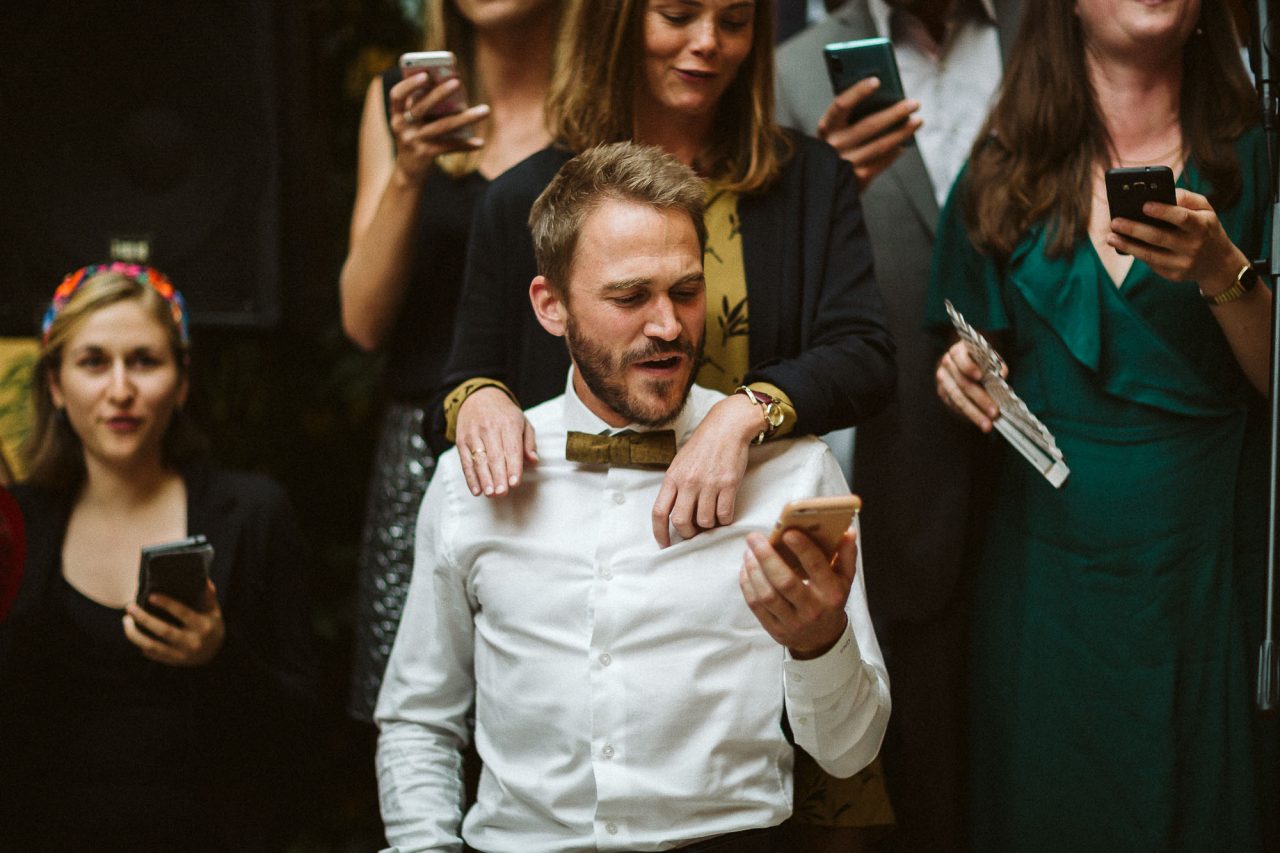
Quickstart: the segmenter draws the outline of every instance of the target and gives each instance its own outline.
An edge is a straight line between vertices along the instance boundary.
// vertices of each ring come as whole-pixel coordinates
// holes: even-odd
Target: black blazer
[[[852,170],[823,142],[795,133],[789,134],[794,150],[778,181],[765,192],[741,197],[739,202],[750,319],[748,381],[768,381],[786,392],[797,409],[797,434],[821,433],[859,423],[882,409],[892,397],[896,375],[893,345],[873,271],[872,257]],[[467,379],[482,376],[505,381],[526,408],[563,393],[569,359],[564,343],[540,328],[529,304],[528,287],[537,272],[527,220],[532,203],[572,154],[551,146],[527,158],[491,183],[473,223],[465,283],[449,360],[439,398]],[[431,412],[437,443],[444,430],[443,411],[436,405]]]
[[[304,758],[318,721],[319,685],[307,597],[305,546],[283,489],[263,477],[196,466],[183,474],[187,489],[188,531],[206,535],[216,551],[210,571],[224,616],[227,636],[222,650],[210,665],[189,670],[189,721],[208,736],[217,765],[209,768],[213,787],[226,795],[228,802],[210,805],[237,810],[224,816],[260,840],[300,788],[309,765]],[[5,695],[26,685],[19,673],[23,659],[41,642],[39,616],[52,581],[60,569],[61,552],[74,494],[20,485],[11,490],[23,511],[29,549],[21,587],[9,618],[0,627],[0,720],[13,710]],[[247,849],[259,846],[233,829]],[[6,727],[7,737],[21,737],[20,731]],[[56,781],[57,768],[50,768],[51,781]],[[121,756],[122,771],[128,766],[127,756]],[[21,780],[24,787],[43,780]],[[6,720],[7,727],[21,722]]]

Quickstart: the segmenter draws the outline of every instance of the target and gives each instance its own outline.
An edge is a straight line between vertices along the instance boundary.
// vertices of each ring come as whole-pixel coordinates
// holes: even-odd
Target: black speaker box
[[[281,64],[281,0],[205,0],[199,4],[179,0],[7,0],[0,17],[0,243],[0,335],[31,335],[59,278],[81,265],[113,259],[142,261],[163,270],[185,294],[195,324],[268,327],[278,319],[281,269],[282,116],[286,107]]]

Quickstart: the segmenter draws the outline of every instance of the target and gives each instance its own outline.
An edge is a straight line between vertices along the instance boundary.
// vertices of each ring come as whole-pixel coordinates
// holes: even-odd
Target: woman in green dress
[[[1271,295],[1251,266],[1269,233],[1266,154],[1231,18],[1220,0],[1042,0],[1040,13],[1027,16],[999,98],[939,223],[930,304],[931,322],[950,328],[941,301],[948,297],[971,324],[984,331],[1008,361],[1008,381],[1057,438],[1072,473],[1058,490],[1015,453],[1005,453],[976,583],[970,679],[972,847],[981,851],[1252,851],[1270,844],[1266,816],[1275,806],[1273,737],[1251,713],[1254,650],[1261,627],[1265,500],[1265,413]],[[1169,165],[1177,177],[1177,204],[1144,207],[1164,228],[1110,217],[1103,176],[1107,167]],[[946,405],[989,432],[997,412],[963,343],[955,343],[937,366],[938,393]]]

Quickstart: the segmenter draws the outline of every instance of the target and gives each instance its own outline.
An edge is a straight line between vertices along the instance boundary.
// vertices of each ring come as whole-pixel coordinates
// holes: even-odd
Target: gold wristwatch
[[[780,404],[774,397],[744,385],[738,387],[736,391],[744,394],[749,399],[760,407],[765,423],[765,428],[752,440],[752,445],[759,445],[774,435],[784,422],[784,413]]]
[[[1206,294],[1201,290],[1201,295],[1210,305],[1220,306],[1237,300],[1253,289],[1258,283],[1259,275],[1252,264],[1245,264],[1236,275],[1234,283],[1224,291],[1212,296]]]

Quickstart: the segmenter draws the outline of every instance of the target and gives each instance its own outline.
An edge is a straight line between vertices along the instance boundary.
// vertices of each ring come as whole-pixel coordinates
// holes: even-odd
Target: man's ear
[[[529,290],[529,296],[535,314],[539,322],[546,331],[558,337],[564,337],[567,324],[567,310],[563,302],[553,289],[547,279],[539,274],[532,280]]]

